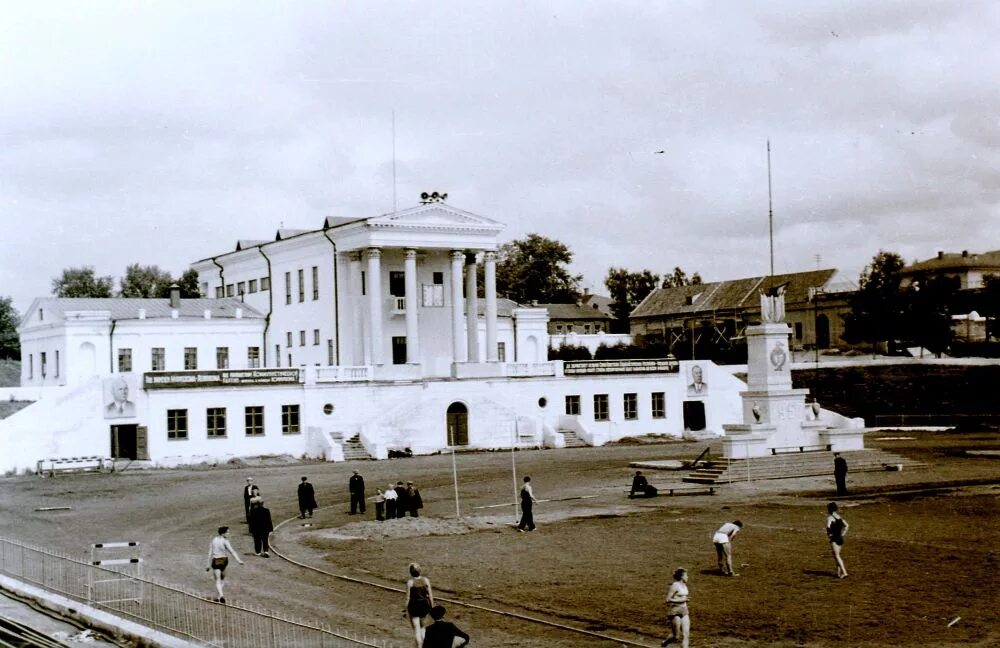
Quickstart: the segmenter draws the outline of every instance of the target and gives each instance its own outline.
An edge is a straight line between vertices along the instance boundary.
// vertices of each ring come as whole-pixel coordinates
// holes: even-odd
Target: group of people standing
[[[413,518],[419,517],[419,512],[423,507],[423,501],[419,490],[412,481],[407,481],[405,485],[401,480],[395,484],[389,483],[385,491],[378,489],[374,499],[376,510],[376,520],[381,521],[406,517],[407,513]]]
[[[668,589],[666,597],[667,615],[673,634],[662,642],[663,647],[677,642],[682,648],[688,648],[690,631],[688,574],[684,568],[678,568],[673,575],[673,580]],[[840,580],[848,576],[841,552],[849,525],[840,513],[838,505],[831,501],[827,506],[826,533],[836,565],[836,575]],[[724,576],[733,577],[738,576],[733,568],[732,540],[743,527],[743,523],[739,520],[725,523],[713,533],[712,540],[716,551],[717,563],[720,571]]]

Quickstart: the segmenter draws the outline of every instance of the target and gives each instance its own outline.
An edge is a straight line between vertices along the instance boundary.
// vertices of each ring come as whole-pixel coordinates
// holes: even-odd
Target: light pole
[[[457,466],[455,454],[454,437],[454,426],[450,425],[448,429],[449,435],[449,444],[451,448],[452,462],[456,512],[456,518],[460,518],[460,508],[457,475]]]

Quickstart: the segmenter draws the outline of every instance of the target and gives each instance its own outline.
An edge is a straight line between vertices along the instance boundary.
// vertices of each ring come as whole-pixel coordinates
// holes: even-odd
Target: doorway
[[[453,446],[463,446],[468,445],[468,409],[463,403],[455,402],[448,407],[447,412],[447,417],[448,445]]]
[[[685,430],[694,431],[700,431],[705,429],[706,425],[706,418],[704,401],[683,401],[683,412],[684,426]]]
[[[407,351],[406,336],[392,336],[392,361],[394,365],[406,364],[407,360]]]
[[[830,326],[828,317],[824,314],[820,314],[816,319],[816,344],[819,349],[827,349],[830,345]]]
[[[110,425],[111,443],[111,459],[148,460],[147,434],[145,427],[132,424],[127,425]]]

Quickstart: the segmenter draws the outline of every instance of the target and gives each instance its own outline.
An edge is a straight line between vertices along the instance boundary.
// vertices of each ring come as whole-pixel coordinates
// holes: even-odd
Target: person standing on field
[[[269,558],[269,537],[273,529],[273,524],[271,515],[269,509],[266,508],[262,499],[258,497],[251,502],[250,521],[250,530],[254,540],[255,555]]]
[[[349,514],[353,515],[360,510],[360,514],[364,514],[366,510],[365,495],[365,485],[364,480],[357,470],[354,470],[352,475],[349,480],[350,502],[351,509]]]
[[[224,587],[225,571],[228,565],[228,555],[232,555],[238,564],[243,565],[243,562],[228,540],[229,532],[229,526],[222,526],[218,528],[217,535],[211,540],[208,555],[208,566],[205,571],[213,571],[216,589],[218,594],[218,602],[225,604]]]
[[[521,518],[517,528],[519,532],[532,531],[536,528],[533,519],[533,504],[537,502],[533,494],[530,475],[523,478],[523,485],[520,492]]]
[[[732,546],[731,542],[734,536],[741,530],[743,525],[741,521],[735,519],[735,521],[723,524],[713,535],[713,541],[717,555],[718,566],[723,575],[732,577],[737,575],[733,569]]]
[[[386,520],[393,520],[396,516],[397,502],[398,496],[394,486],[390,481],[384,495],[385,501]]]
[[[315,499],[315,493],[312,484],[308,482],[308,478],[303,475],[297,489],[297,496],[300,513],[299,518],[312,517],[314,509],[318,508]]]
[[[668,620],[670,621],[673,634],[662,642],[660,646],[666,646],[672,643],[679,643],[682,648],[689,648],[690,621],[688,605],[689,593],[687,584],[688,576],[686,570],[679,567],[673,574],[673,582],[667,592],[666,601],[668,609]]]
[[[838,496],[842,496],[847,494],[846,480],[848,472],[848,465],[845,459],[841,456],[839,452],[834,452],[834,473]]]
[[[844,543],[844,537],[848,530],[849,526],[847,522],[838,512],[838,506],[835,502],[830,502],[827,507],[828,515],[826,523],[826,530],[836,565],[836,569],[837,577],[841,579],[846,578],[848,575],[845,565],[841,556],[841,550]]]

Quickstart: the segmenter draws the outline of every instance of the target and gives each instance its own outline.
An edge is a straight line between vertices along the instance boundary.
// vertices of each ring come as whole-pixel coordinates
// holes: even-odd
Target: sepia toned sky
[[[450,204],[506,223],[503,241],[535,232],[567,243],[586,287],[600,293],[609,266],[666,273],[676,265],[714,281],[768,272],[767,139],[771,139],[776,272],[836,267],[851,281],[881,248],[913,261],[947,251],[1000,249],[1000,4],[989,0],[954,2],[618,2],[554,1],[316,2],[109,1],[5,3],[0,28],[0,289],[22,313],[34,297],[50,295],[51,279],[67,266],[94,265],[99,273],[120,276],[128,263],[156,264],[178,275],[194,260],[233,249],[237,238],[271,238],[279,226],[318,229],[326,216],[370,216],[393,210],[393,112],[398,208],[414,206],[421,191],[447,191]]]

